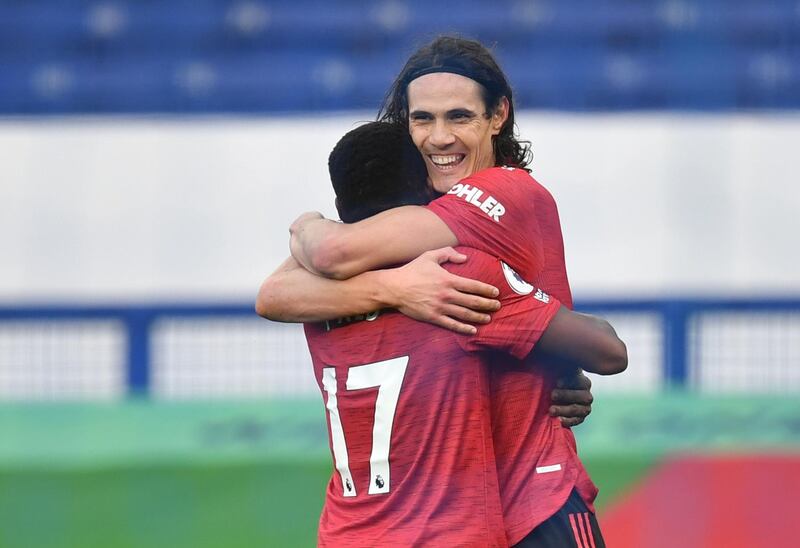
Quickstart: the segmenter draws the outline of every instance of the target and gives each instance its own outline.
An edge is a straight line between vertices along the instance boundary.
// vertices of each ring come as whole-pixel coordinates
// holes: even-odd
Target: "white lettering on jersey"
[[[375,406],[372,445],[372,451],[370,457],[370,482],[368,491],[370,495],[390,492],[390,454],[393,423],[401,389],[409,358],[408,355],[396,358],[348,368],[347,391],[378,387],[378,392]],[[328,395],[326,406],[329,414],[331,439],[335,468],[340,474],[344,490],[343,497],[357,497],[357,491],[349,466],[349,457],[344,430],[338,407],[336,372],[335,367],[325,367],[322,371],[322,381],[323,389]]]
[[[476,187],[466,184],[458,183],[449,190],[448,194],[452,194],[459,198],[462,198],[469,203],[479,208],[496,222],[500,223],[500,217],[506,212],[506,208],[492,196],[488,196],[485,200],[481,201],[484,192]]]
[[[326,331],[330,331],[334,328],[345,326],[355,322],[364,321],[375,321],[380,315],[381,311],[376,311],[364,314],[354,316],[344,317],[333,320],[326,320],[325,325]]]

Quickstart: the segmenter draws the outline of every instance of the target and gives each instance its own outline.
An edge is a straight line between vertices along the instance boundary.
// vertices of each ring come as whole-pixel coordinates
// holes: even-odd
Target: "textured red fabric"
[[[551,393],[556,381],[555,374],[536,362],[522,363],[498,355],[493,364],[491,376],[491,399],[495,446],[506,526],[511,544],[519,541],[539,524],[555,513],[566,501],[574,485],[590,510],[598,492],[579,459],[573,434],[548,414]],[[563,240],[557,206],[551,194],[524,170],[504,167],[497,167],[481,171],[463,180],[448,193],[427,206],[444,221],[462,244],[477,248],[499,257],[510,265],[530,284],[545,291],[571,309],[572,299],[566,269]],[[490,215],[491,209],[483,206],[489,198],[503,206],[503,214],[498,217]],[[546,474],[536,473],[538,467],[560,464],[563,470]]]
[[[330,386],[324,387],[323,376],[335,373],[336,405],[343,432],[352,481],[349,486],[335,469],[329,483],[319,529],[320,546],[503,546],[507,544],[499,495],[490,416],[488,356],[501,351],[526,356],[561,305],[553,298],[548,302],[515,293],[507,285],[498,259],[476,250],[458,248],[470,257],[464,265],[446,265],[454,272],[501,287],[502,308],[491,324],[482,327],[475,336],[467,337],[412,320],[396,312],[387,310],[375,316],[305,326],[315,372],[326,405],[331,403]],[[388,477],[376,477],[370,466],[379,388],[347,389],[357,367],[382,362],[378,367],[395,368],[385,360],[408,356],[392,419]],[[367,489],[377,481],[389,487],[388,492],[370,494]],[[329,439],[333,445],[333,419],[328,409]]]

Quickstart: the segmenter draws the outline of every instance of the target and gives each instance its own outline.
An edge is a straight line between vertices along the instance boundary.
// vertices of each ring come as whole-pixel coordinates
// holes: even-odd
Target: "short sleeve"
[[[447,193],[426,206],[445,222],[458,239],[460,245],[471,247],[503,259],[526,279],[534,280],[543,268],[543,245],[541,232],[535,209],[537,188],[533,180],[525,170],[514,168],[491,168],[479,172],[459,182]]]
[[[507,353],[519,359],[523,359],[529,354],[560,308],[561,304],[556,298],[527,283],[508,265],[496,258],[473,249],[459,247],[456,249],[468,257],[467,262],[461,265],[444,265],[454,274],[479,280],[496,286],[500,291],[499,299],[501,303],[501,309],[492,314],[492,321],[488,324],[479,326],[476,335],[458,335],[459,342],[465,351],[474,352],[493,350]]]

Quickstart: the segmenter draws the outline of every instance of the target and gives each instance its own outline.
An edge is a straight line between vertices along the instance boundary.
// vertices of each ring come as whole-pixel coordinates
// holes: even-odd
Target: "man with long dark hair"
[[[532,157],[529,143],[519,140],[515,132],[516,127],[513,97],[513,92],[505,76],[490,52],[479,42],[448,36],[443,36],[417,50],[408,60],[388,91],[378,116],[380,120],[398,124],[407,128],[409,122],[408,99],[408,85],[415,79],[423,75],[438,72],[445,67],[451,73],[465,76],[479,83],[481,96],[486,109],[485,115],[492,116],[501,105],[507,109],[507,117],[492,141],[495,164],[525,168],[530,162]]]

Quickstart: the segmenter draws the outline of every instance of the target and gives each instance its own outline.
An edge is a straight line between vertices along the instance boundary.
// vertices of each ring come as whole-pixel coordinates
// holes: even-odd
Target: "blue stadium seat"
[[[495,45],[501,64],[507,69],[522,107],[583,110],[588,109],[674,108],[683,109],[800,108],[797,61],[800,50],[800,8],[795,0],[649,0],[506,0],[489,4],[478,0],[437,3],[420,0],[384,0],[365,4],[356,0],[140,0],[45,0],[33,3],[18,0],[0,3],[0,114],[71,112],[158,112],[277,111],[374,108],[411,50],[440,32],[457,32]]]

